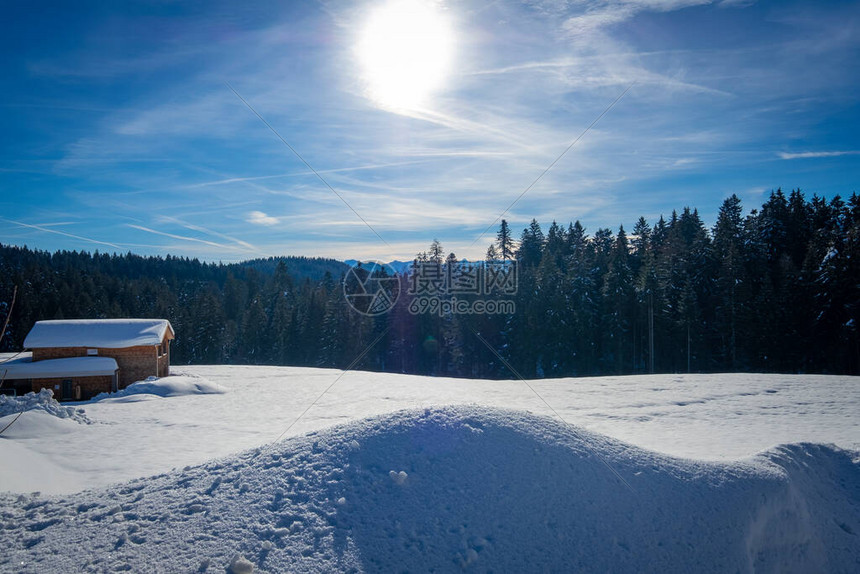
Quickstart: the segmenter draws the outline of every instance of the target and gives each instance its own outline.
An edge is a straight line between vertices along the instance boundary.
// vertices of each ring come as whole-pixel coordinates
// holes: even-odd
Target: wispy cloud
[[[778,154],[780,158],[784,160],[833,157],[846,156],[860,155],[860,150],[846,150],[844,151],[824,151],[792,152],[779,152]]]
[[[183,241],[198,243],[221,249],[232,250],[241,249],[235,245],[225,244],[197,238],[169,233],[152,229],[147,227],[134,224],[126,224],[127,227],[153,234]],[[243,251],[247,251],[246,249],[242,249]]]
[[[34,226],[45,227],[58,227],[70,225],[74,225],[80,223],[79,221],[63,221],[59,222],[42,222],[35,224],[30,224]]]
[[[525,73],[542,73],[551,75],[570,88],[589,88],[608,87],[628,85],[633,81],[640,85],[654,85],[664,89],[683,90],[732,97],[730,92],[683,80],[680,77],[657,73],[635,62],[643,55],[623,52],[614,52],[607,54],[584,56],[573,58],[567,57],[542,61],[530,61],[498,68],[475,70],[467,74],[474,76],[494,76],[517,75]]]
[[[278,218],[270,216],[263,212],[259,211],[252,211],[248,213],[246,220],[247,222],[255,225],[270,226],[278,225],[280,222]]]
[[[0,218],[0,220],[6,221],[22,227],[29,228],[44,232],[63,236],[91,243],[95,244],[108,246],[119,250],[123,249],[120,246],[114,243],[102,241],[48,228],[42,225],[30,224],[4,218]]]
[[[696,5],[710,4],[712,0],[601,0],[588,3],[584,12],[573,16],[567,19],[564,25],[569,32],[580,35],[631,19],[642,11],[669,12]]]
[[[758,0],[721,0],[718,5],[721,8],[745,8],[754,5]]]
[[[187,189],[192,189],[204,187],[224,185],[228,185],[236,183],[242,183],[251,182],[288,177],[291,174],[284,173],[280,174],[260,176],[235,177],[197,183],[184,186]]]
[[[248,242],[229,235],[224,234],[201,226],[192,224],[170,216],[160,216],[158,221],[177,224],[191,231],[196,231],[231,241],[242,247],[251,251],[258,251],[258,248]]]
[[[313,172],[307,170],[297,172],[292,172],[261,176],[237,177],[227,178],[211,181],[192,184],[183,187],[190,189],[212,186],[251,182],[275,179],[280,179],[292,177],[312,175]],[[318,174],[345,173],[359,171],[376,170],[393,167],[400,167],[422,163],[421,160],[412,160],[408,161],[402,161],[379,164],[317,170]]]

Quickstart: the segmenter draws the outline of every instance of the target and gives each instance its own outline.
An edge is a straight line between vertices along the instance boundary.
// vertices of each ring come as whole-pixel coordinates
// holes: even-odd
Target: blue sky
[[[534,217],[543,224],[580,219],[590,233],[601,227],[631,226],[641,214],[651,221],[688,205],[697,208],[710,226],[724,197],[736,192],[749,211],[777,187],[830,197],[860,191],[860,2],[652,0],[526,2],[500,1],[439,1],[426,6],[446,35],[429,35],[429,57],[394,78],[420,84],[435,69],[434,54],[448,54],[439,77],[415,102],[395,103],[384,98],[364,49],[369,25],[393,6],[386,2],[148,2],[10,3],[0,21],[0,242],[39,248],[183,255],[232,262],[267,255],[314,255],[338,258],[408,259],[436,238],[460,257],[481,257],[495,231],[479,236],[628,86],[626,95],[504,215],[518,232]],[[322,177],[350,207],[315,176],[228,87],[229,83]]]

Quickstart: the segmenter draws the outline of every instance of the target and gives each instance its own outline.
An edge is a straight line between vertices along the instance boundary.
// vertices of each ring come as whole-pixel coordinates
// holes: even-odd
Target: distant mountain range
[[[389,262],[361,261],[362,264],[377,263],[382,263],[394,269],[398,273],[403,273],[408,271],[413,262],[412,260],[406,261],[395,260]],[[359,262],[359,260],[349,259],[344,261],[345,264],[351,267],[356,266]]]

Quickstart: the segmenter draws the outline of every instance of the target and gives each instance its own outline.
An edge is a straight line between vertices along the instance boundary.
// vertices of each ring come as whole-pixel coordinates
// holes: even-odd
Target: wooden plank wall
[[[73,388],[80,385],[81,391],[81,400],[87,400],[102,392],[112,392],[112,376],[108,375],[104,376],[76,377],[50,378],[32,379],[32,391],[38,393],[42,388],[46,388],[52,391],[53,395],[56,400],[62,400],[62,384],[63,380],[72,379],[73,383]]]
[[[138,346],[119,349],[112,349],[98,348],[98,356],[114,358],[119,368],[119,388],[121,389],[134,382],[143,380],[150,376],[156,376],[160,377],[169,375],[169,341],[166,343],[167,352],[159,358],[158,353],[158,346]],[[58,347],[56,348],[33,349],[33,361],[87,356],[87,347]]]

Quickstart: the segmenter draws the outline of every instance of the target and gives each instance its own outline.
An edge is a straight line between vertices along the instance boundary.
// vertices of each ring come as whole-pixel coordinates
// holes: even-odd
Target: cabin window
[[[87,349],[87,355],[90,356],[97,356],[98,354],[98,349]]]

